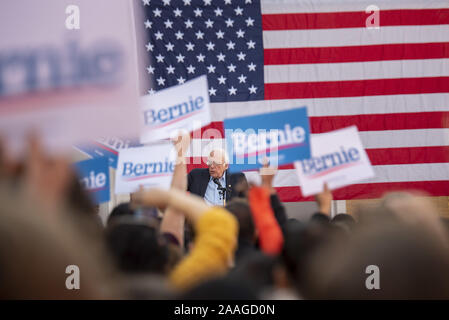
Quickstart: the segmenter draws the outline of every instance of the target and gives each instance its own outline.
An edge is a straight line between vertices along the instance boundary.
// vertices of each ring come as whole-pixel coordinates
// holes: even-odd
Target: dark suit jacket
[[[188,185],[187,189],[188,191],[201,197],[204,197],[208,184],[210,180],[210,176],[208,168],[202,169],[193,169],[188,175]],[[235,187],[240,181],[246,181],[245,175],[242,173],[236,173],[230,174],[227,169],[225,172],[226,187],[231,191],[226,191],[226,199],[228,202],[231,198],[239,196],[239,194]]]

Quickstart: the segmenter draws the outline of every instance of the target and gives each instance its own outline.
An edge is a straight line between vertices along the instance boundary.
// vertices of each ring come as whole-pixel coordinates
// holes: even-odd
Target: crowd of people
[[[400,192],[387,194],[377,205],[361,206],[353,215],[338,214],[331,218],[332,192],[325,186],[324,191],[316,195],[317,210],[307,222],[288,217],[273,185],[275,170],[265,167],[261,175],[261,185],[242,185],[238,197],[234,197],[223,206],[211,206],[200,197],[187,192],[186,147],[189,143],[187,136],[174,141],[178,155],[170,190],[142,189],[131,195],[129,203],[122,203],[113,209],[104,226],[88,195],[82,188],[68,158],[46,154],[36,137],[30,136],[27,153],[23,161],[10,160],[5,142],[0,145],[0,298],[5,299],[316,299],[449,299],[449,244],[446,224],[431,203],[419,194]],[[79,270],[79,289],[67,288],[67,267],[75,265]],[[377,279],[369,279],[374,269],[378,272]]]

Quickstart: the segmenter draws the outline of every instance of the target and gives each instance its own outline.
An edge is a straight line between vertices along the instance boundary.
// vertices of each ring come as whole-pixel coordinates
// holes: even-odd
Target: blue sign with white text
[[[79,177],[80,182],[83,187],[88,191],[91,197],[95,204],[98,204],[104,202],[108,202],[110,199],[110,188],[109,165],[107,156],[106,157],[91,159],[79,162],[75,164]]]
[[[299,160],[310,158],[311,154],[310,147],[310,133],[309,120],[306,107],[290,109],[290,110],[245,117],[229,119],[225,119],[224,123],[227,151],[230,163],[229,170],[233,172],[252,170],[260,168],[265,160],[268,160],[271,166],[275,167],[292,163]]]
[[[107,157],[109,160],[109,166],[115,169],[117,168],[118,153],[121,150],[134,147],[142,146],[140,143],[138,138],[130,139],[124,139],[116,137],[108,137],[97,140],[93,140],[89,143],[76,145],[74,147],[78,150],[92,158]]]

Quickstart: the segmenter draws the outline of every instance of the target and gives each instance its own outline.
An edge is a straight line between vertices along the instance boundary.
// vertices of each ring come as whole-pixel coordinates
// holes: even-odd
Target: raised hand
[[[315,196],[316,203],[318,204],[319,212],[328,215],[330,215],[331,210],[331,206],[333,198],[332,192],[329,189],[326,183],[325,182],[323,189],[323,191],[319,193]]]

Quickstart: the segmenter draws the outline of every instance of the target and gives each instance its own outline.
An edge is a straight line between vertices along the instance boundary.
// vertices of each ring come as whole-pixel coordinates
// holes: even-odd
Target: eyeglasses
[[[214,167],[221,166],[223,165],[223,163],[218,163],[214,161],[207,161],[207,164],[209,167],[216,166]]]

